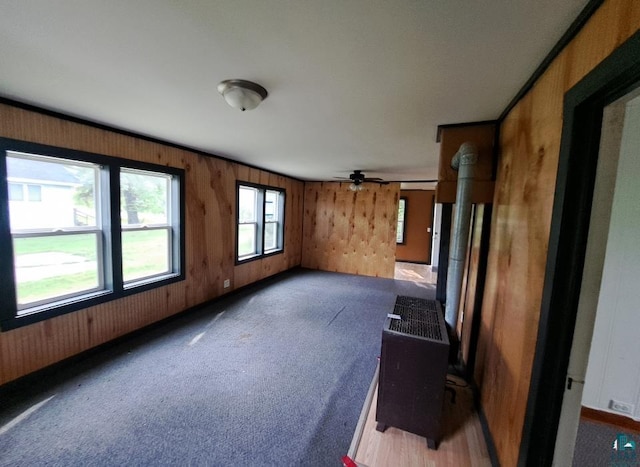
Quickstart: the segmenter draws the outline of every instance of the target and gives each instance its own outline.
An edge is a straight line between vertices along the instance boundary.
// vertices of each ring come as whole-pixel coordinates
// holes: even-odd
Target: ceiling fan
[[[364,173],[360,170],[354,170],[354,172],[350,174],[348,179],[344,178],[336,177],[337,179],[346,181],[350,180],[352,182],[349,188],[353,191],[358,191],[362,190],[362,183],[377,183],[381,185],[389,184],[389,182],[377,177],[372,178],[366,177]]]

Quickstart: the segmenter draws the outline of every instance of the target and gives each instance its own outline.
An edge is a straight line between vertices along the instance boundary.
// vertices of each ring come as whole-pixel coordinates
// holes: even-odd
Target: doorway
[[[640,236],[640,205],[638,201],[637,181],[640,177],[640,90],[637,89],[604,108],[600,145],[581,288],[567,378],[572,383],[565,388],[554,457],[555,465],[569,465],[573,462],[585,466],[586,461],[605,464],[618,454],[621,458],[635,454],[634,450],[613,452],[612,447],[616,437],[612,430],[581,419],[582,406],[592,414],[603,419],[615,419],[611,414],[623,415],[632,419],[640,419],[640,393],[637,383],[640,379],[640,362],[636,357],[640,352],[640,315],[635,311],[640,298],[636,279],[640,273],[640,250],[637,246],[637,240]],[[621,426],[618,430],[631,440],[635,434],[625,433]]]
[[[563,116],[564,121],[543,294],[537,341],[519,459],[519,465],[552,465],[555,461],[556,449],[573,452],[570,434],[567,438],[566,426],[571,425],[570,414],[578,412],[582,398],[574,395],[573,388],[580,388],[582,379],[579,373],[573,374],[569,363],[574,336],[589,346],[593,328],[585,330],[581,320],[577,320],[580,303],[586,301],[581,294],[585,279],[589,280],[589,270],[594,264],[586,261],[592,216],[592,205],[598,206],[594,193],[599,158],[604,109],[640,85],[640,32],[635,34],[576,85],[565,95]],[[558,457],[556,466],[563,461]],[[556,437],[561,444],[556,446]]]
[[[431,251],[435,190],[400,190],[400,196],[398,217],[399,215],[396,255],[396,261],[431,265]]]

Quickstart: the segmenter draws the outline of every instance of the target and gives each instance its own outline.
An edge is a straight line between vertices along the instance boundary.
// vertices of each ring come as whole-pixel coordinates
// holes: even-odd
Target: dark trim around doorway
[[[584,263],[604,107],[630,91],[640,83],[640,30],[632,36],[569,91],[564,98],[564,118],[545,278],[538,334],[518,464],[522,466],[544,466],[552,464],[568,365],[574,331]]]

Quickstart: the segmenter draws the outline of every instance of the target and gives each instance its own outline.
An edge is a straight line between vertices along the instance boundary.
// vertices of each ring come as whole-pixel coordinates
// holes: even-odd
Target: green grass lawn
[[[18,303],[23,305],[50,298],[97,288],[98,284],[96,234],[76,234],[63,236],[15,239],[13,245],[17,264],[29,263],[36,273],[39,267],[41,271],[48,266],[55,268],[54,273],[49,277],[21,281],[17,283]],[[168,243],[166,230],[126,232],[123,236],[123,275],[125,280],[133,280],[168,271]],[[73,266],[39,264],[32,258],[24,255],[45,254],[48,253],[62,253],[73,256],[68,260],[76,265],[84,260],[85,270],[73,272]],[[48,255],[42,255],[42,262],[46,263]]]
[[[23,238],[15,239],[13,243],[14,250],[14,254],[17,258],[22,255],[30,254],[56,252],[77,255],[96,261],[96,243],[94,234],[78,234],[76,235],[69,235],[46,237],[32,238]]]
[[[254,238],[255,240],[255,228],[253,224],[240,224],[238,231],[238,254],[241,258],[241,256],[247,255],[255,253]]]

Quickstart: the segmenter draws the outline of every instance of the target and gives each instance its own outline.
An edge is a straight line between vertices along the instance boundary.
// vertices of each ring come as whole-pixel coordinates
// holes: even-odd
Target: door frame
[[[518,464],[523,465],[552,465],[575,324],[582,278],[597,165],[603,112],[604,107],[626,94],[640,83],[640,32],[639,30],[565,94],[563,111],[564,123],[562,131],[559,160],[553,207],[547,259],[538,332]]]

